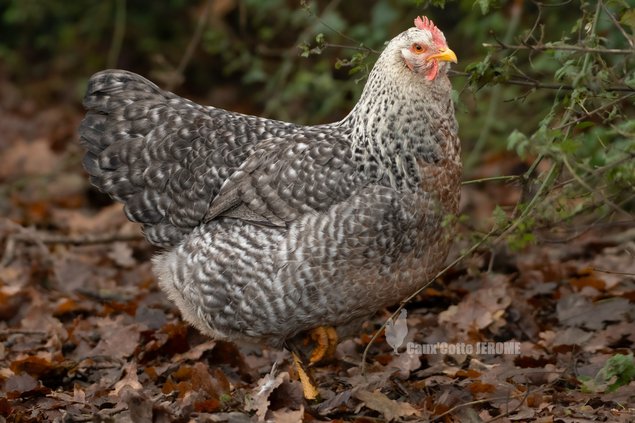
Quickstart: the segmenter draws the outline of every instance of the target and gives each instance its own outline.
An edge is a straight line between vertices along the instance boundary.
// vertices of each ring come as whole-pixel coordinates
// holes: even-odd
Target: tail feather
[[[90,78],[83,104],[88,111],[79,128],[80,141],[86,150],[83,163],[93,185],[124,204],[128,218],[143,225],[146,237],[153,244],[163,246],[175,245],[188,233],[202,222],[210,205],[226,178],[234,172],[251,152],[260,140],[293,131],[295,125],[233,113],[217,108],[202,106],[163,90],[153,83],[135,73],[119,70],[105,70]]]

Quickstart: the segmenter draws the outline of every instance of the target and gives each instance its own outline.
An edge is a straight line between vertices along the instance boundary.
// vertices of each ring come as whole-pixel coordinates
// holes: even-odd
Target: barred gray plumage
[[[142,224],[148,241],[166,249],[152,260],[161,286],[189,322],[216,339],[255,341],[277,346],[318,325],[349,329],[381,308],[408,296],[437,272],[447,256],[450,240],[443,223],[446,216],[457,212],[461,174],[460,149],[447,71],[455,57],[440,31],[429,20],[418,18],[414,26],[394,38],[386,47],[371,72],[359,102],[346,118],[332,124],[305,126],[239,114],[213,107],[201,106],[163,90],[141,76],[122,70],[105,70],[91,77],[84,103],[88,112],[80,128],[81,141],[87,151],[83,162],[93,184],[123,203],[129,219]]]

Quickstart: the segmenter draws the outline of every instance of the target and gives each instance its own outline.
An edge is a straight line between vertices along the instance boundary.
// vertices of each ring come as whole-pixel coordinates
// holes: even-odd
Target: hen
[[[408,296],[439,270],[449,250],[449,237],[443,226],[444,217],[457,211],[461,170],[459,141],[447,71],[456,58],[439,29],[428,18],[417,18],[414,26],[392,39],[375,64],[356,107],[340,122],[314,126],[302,126],[202,106],[165,91],[140,76],[122,70],[105,70],[91,77],[83,103],[88,112],[80,127],[81,142],[87,151],[83,163],[93,185],[125,204],[126,217],[142,224],[148,241],[166,249],[152,260],[161,287],[180,309],[184,318],[200,330],[217,339],[254,341],[280,347],[306,332],[321,327],[333,327],[343,336],[379,309]],[[333,331],[327,333],[330,342],[335,342]]]

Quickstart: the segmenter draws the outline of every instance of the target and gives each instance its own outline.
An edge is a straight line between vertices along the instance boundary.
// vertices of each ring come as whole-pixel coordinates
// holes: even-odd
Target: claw
[[[307,366],[311,366],[323,360],[334,356],[336,347],[338,342],[338,336],[336,331],[333,327],[321,326],[314,329],[309,332],[310,337],[316,344],[310,355]],[[294,363],[298,373],[298,376],[302,385],[304,397],[308,400],[313,400],[317,399],[319,394],[313,382],[310,372],[310,368],[304,365],[305,352],[299,345],[301,339],[297,338],[287,342],[286,346],[291,352]],[[307,337],[304,337],[305,347],[309,344]]]
[[[305,369],[300,359],[296,353],[292,352],[292,356],[297,369],[299,378],[302,385],[304,397],[308,400],[314,400],[318,397],[318,393],[317,389],[314,385],[308,373]]]
[[[326,358],[331,358],[334,356],[336,347],[338,342],[338,336],[336,331],[333,327],[327,326],[321,326],[314,329],[310,332],[312,338],[317,344],[312,352],[308,364],[313,365],[321,361]]]

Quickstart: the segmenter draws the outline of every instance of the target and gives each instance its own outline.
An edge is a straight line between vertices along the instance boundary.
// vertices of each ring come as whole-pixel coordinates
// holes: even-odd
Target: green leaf
[[[635,361],[632,353],[627,355],[617,354],[607,360],[603,368],[598,371],[597,375],[593,378],[586,376],[579,376],[578,380],[582,383],[581,390],[588,393],[608,392],[612,392],[623,386],[627,385],[633,380],[635,380]]]
[[[635,9],[629,9],[625,11],[625,13],[621,16],[620,21],[620,23],[627,26],[631,28],[631,32],[635,33]]]
[[[508,136],[507,141],[507,150],[515,150],[519,156],[524,157],[524,156],[529,145],[529,140],[527,136],[523,133],[514,128],[512,133]]]
[[[481,9],[482,14],[485,15],[489,11],[490,1],[491,0],[477,0],[479,5]]]
[[[577,139],[571,138],[567,138],[562,141],[559,145],[562,152],[569,154],[575,153],[580,147],[580,143]]]
[[[565,62],[561,68],[556,71],[554,75],[555,79],[555,80],[560,81],[566,76],[576,74],[578,71],[577,66],[575,66],[576,61],[572,59],[570,59]]]
[[[502,227],[506,226],[509,220],[509,219],[505,211],[498,205],[496,205],[496,206],[492,213],[495,222],[497,226],[502,228]]]
[[[628,355],[617,354],[609,359],[603,369],[607,380],[616,378],[616,382],[609,386],[609,392],[611,392],[622,386],[629,384],[631,380],[635,379],[635,361],[632,353]]]
[[[576,125],[576,129],[581,130],[591,127],[595,126],[595,123],[591,121],[584,121]]]

